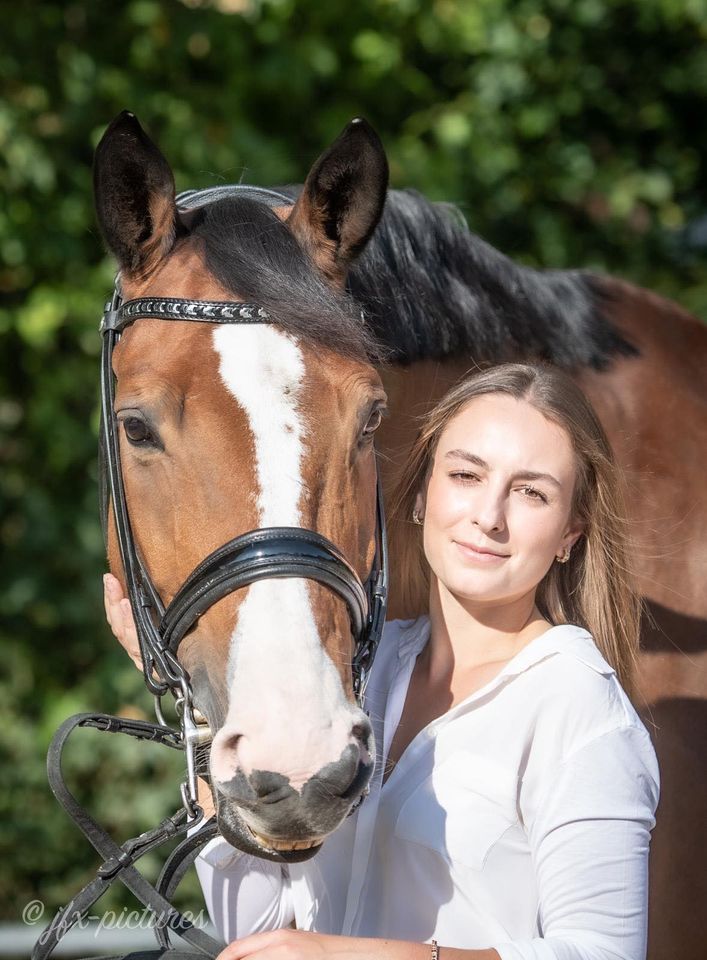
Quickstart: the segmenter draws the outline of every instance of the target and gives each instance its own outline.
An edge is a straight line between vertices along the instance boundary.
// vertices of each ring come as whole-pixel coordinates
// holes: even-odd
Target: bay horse
[[[413,191],[387,190],[387,164],[381,141],[365,121],[353,121],[315,163],[301,188],[278,188],[279,200],[227,187],[201,208],[179,210],[170,166],[131,113],[123,113],[110,125],[98,148],[95,167],[96,203],[101,230],[121,269],[124,295],[258,302],[278,324],[248,329],[142,320],[124,333],[114,359],[126,494],[140,550],[162,596],[169,600],[193,565],[225,540],[268,523],[310,527],[335,542],[362,579],[370,567],[374,547],[375,433],[385,488],[389,493],[424,410],[473,365],[538,357],[571,371],[596,407],[631,486],[631,525],[639,585],[647,606],[637,698],[660,755],[663,792],[651,858],[649,957],[694,960],[704,955],[700,903],[707,903],[707,840],[703,821],[707,803],[706,648],[707,492],[704,481],[707,452],[707,329],[677,305],[623,281],[580,271],[540,271],[517,265],[470,232],[455,208],[430,203]],[[363,793],[366,782],[353,769],[370,763],[374,748],[366,718],[355,706],[351,683],[351,637],[344,606],[315,582],[257,583],[211,607],[181,645],[179,657],[192,679],[196,703],[215,732],[209,769],[221,832],[239,842],[230,825],[234,816],[245,817],[257,851],[259,837],[275,843],[284,859],[308,857]],[[392,541],[390,616],[412,616],[424,607],[427,597],[402,598]],[[114,536],[108,540],[111,569],[121,577]]]

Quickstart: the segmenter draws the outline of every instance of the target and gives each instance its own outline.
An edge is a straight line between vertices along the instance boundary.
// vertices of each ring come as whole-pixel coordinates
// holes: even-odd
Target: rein
[[[147,689],[154,695],[157,724],[98,714],[80,714],[66,720],[53,739],[47,757],[49,782],[56,797],[105,860],[97,875],[68,905],[60,910],[36,943],[31,960],[46,960],[66,933],[117,878],[153,913],[159,946],[170,954],[168,930],[172,930],[200,951],[198,957],[214,957],[223,946],[185,920],[169,903],[175,887],[203,846],[219,832],[214,818],[200,828],[198,833],[182,841],[168,859],[156,886],[150,885],[134,866],[135,861],[161,844],[197,826],[204,819],[197,795],[197,750],[212,739],[207,722],[196,722],[190,678],[177,659],[179,644],[207,610],[224,597],[261,579],[302,578],[316,581],[334,592],[348,608],[355,648],[352,663],[353,690],[360,707],[385,620],[388,581],[386,533],[381,482],[377,476],[375,557],[365,584],[337,546],[316,531],[298,527],[267,527],[246,532],[216,549],[191,572],[168,605],[164,605],[135,544],[122,476],[112,363],[114,347],[127,326],[143,318],[231,325],[276,322],[259,304],[148,297],[123,302],[118,279],[101,321],[101,514],[105,534],[111,504],[128,595],[133,611]],[[187,776],[181,787],[182,809],[155,828],[118,846],[78,803],[66,786],[61,769],[62,749],[70,734],[82,726],[160,743],[185,752]],[[254,197],[274,205],[291,204],[291,199],[274,191],[250,187],[227,186],[183,193],[176,199],[183,210],[236,194]],[[162,697],[172,694],[179,719],[178,731],[164,721]]]

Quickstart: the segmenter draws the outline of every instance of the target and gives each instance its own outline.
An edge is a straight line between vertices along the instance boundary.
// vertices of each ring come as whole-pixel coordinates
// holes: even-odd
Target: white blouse
[[[657,761],[649,736],[610,668],[585,630],[571,625],[554,626],[525,646],[492,681],[423,729],[407,748],[383,786],[382,767],[401,714],[415,659],[429,639],[429,620],[425,618],[387,623],[365,701],[380,750],[369,797],[328,840],[311,862],[283,867],[237,852],[221,837],[211,840],[196,863],[210,916],[226,942],[253,932],[278,928],[295,921],[297,928],[329,933],[421,941],[437,940],[442,947],[495,948],[503,960],[644,960],[646,949],[648,848],[659,793]]]

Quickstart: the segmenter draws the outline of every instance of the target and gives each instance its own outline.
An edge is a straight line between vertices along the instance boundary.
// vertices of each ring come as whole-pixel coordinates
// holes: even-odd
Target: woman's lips
[[[493,551],[488,548],[476,546],[472,544],[459,541],[454,541],[457,547],[464,558],[483,564],[489,564],[500,563],[509,557],[509,555]]]

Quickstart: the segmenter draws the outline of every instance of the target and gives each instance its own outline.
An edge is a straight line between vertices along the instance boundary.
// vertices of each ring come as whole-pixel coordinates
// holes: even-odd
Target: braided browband
[[[144,298],[126,301],[116,309],[106,309],[100,327],[102,333],[108,330],[120,331],[126,326],[140,318],[149,318],[198,321],[229,324],[266,323],[271,322],[270,316],[262,307],[252,303],[237,303],[225,301],[195,301],[176,298]]]

